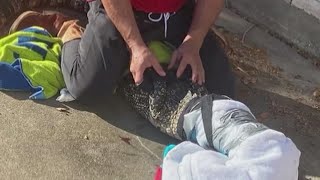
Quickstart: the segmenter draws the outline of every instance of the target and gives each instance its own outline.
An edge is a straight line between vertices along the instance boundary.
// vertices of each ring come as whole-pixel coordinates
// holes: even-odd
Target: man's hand
[[[190,65],[192,70],[192,81],[201,85],[205,82],[205,74],[201,59],[199,54],[200,48],[202,46],[200,46],[192,41],[192,38],[186,37],[186,38],[177,50],[173,53],[169,68],[173,68],[176,64],[180,64],[179,65],[177,72],[177,77],[180,77],[183,73],[188,65]]]
[[[144,46],[140,47],[136,47],[131,49],[132,57],[131,56],[130,70],[133,76],[134,80],[137,85],[138,85],[142,84],[144,71],[148,68],[152,67],[160,76],[164,76],[166,75],[164,71],[160,65],[156,58],[148,48]]]
[[[202,63],[199,53],[201,47],[204,39],[210,28],[210,27],[218,16],[222,9],[223,8],[224,0],[197,0],[195,8],[193,15],[193,19],[187,35],[186,36],[183,42],[177,50],[173,54],[169,68],[171,68],[176,65],[176,62],[180,64],[177,72],[177,76],[180,77],[187,65],[190,65],[192,69],[192,81],[201,85],[205,82],[205,74]]]
[[[162,76],[165,76],[165,72],[163,70],[155,57],[147,47],[143,41],[135,20],[131,4],[130,5],[130,0],[101,0],[104,7],[107,13],[107,14],[118,30],[127,44],[131,52],[132,57],[131,58],[130,70],[133,76],[134,80],[137,85],[141,84],[143,80],[143,75],[145,70],[150,67],[154,68],[157,73]]]

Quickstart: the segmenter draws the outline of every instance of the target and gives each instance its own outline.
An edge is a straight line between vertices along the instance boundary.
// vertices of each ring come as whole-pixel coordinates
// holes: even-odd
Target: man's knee
[[[91,17],[81,40],[78,40],[78,44],[74,43],[65,44],[63,48],[62,65],[61,65],[67,88],[72,96],[76,99],[82,99],[98,97],[104,94],[108,95],[112,94],[113,89],[120,78],[122,72],[126,65],[128,65],[129,59],[129,54],[124,41],[112,22],[106,15],[103,9],[97,9],[98,5],[92,5],[93,8],[96,8],[91,11]]]
[[[100,97],[104,96],[108,96],[112,95],[114,87],[115,87],[112,82],[114,82],[114,79],[109,79],[109,81],[108,82],[104,80],[104,76],[99,73],[93,79],[89,80],[85,78],[76,76],[72,77],[68,84],[66,83],[67,88],[72,96],[73,97],[77,100],[85,102],[93,101],[97,101]]]

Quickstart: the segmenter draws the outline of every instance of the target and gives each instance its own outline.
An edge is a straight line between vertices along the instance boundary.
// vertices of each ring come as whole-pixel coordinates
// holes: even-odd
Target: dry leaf
[[[68,109],[66,108],[56,108],[58,111],[63,112],[68,112],[69,113]]]
[[[256,77],[252,77],[251,79],[251,83],[255,84],[257,82],[257,78]]]
[[[316,98],[320,98],[320,89],[318,89],[313,92],[313,96]]]
[[[125,142],[126,144],[131,145],[130,140],[131,142],[131,139],[126,137],[123,137],[119,136],[121,140]]]
[[[250,84],[255,84],[257,82],[257,78],[255,77],[246,77],[244,78],[243,79],[243,83],[247,85]]]
[[[264,112],[260,114],[259,117],[260,120],[265,120],[269,118],[270,117],[270,113],[268,112]]]
[[[243,81],[244,84],[247,85],[249,84],[249,82],[248,78],[244,78]]]
[[[295,75],[294,78],[297,79],[301,79],[303,77],[300,75]]]

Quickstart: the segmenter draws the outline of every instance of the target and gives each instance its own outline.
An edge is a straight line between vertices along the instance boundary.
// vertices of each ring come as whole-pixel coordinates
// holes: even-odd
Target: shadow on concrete
[[[104,97],[98,101],[94,103],[86,104],[81,104],[78,102],[72,102],[63,104],[58,102],[53,98],[46,100],[35,100],[34,102],[38,104],[45,105],[50,107],[57,108],[75,109],[79,111],[84,111],[89,112],[95,114],[108,123],[120,129],[147,139],[161,144],[165,145],[173,143],[179,143],[179,141],[165,134],[160,132],[160,130],[156,128],[147,120],[142,117],[129,106],[122,97],[116,95],[108,98]],[[25,92],[3,92],[7,95],[15,99],[20,100],[27,100],[30,94],[31,93]]]
[[[28,100],[31,94],[30,92],[16,91],[15,92],[9,91],[1,91],[5,94],[17,100]],[[63,104],[59,103],[60,102],[55,101],[55,98],[50,98],[52,99],[44,100],[33,100],[35,103],[44,105],[55,108],[67,108],[68,110],[68,107]]]
[[[75,109],[79,111],[83,111],[93,113],[110,124],[118,128],[133,134],[155,142],[165,145],[173,143],[179,143],[179,141],[165,134],[160,132],[160,130],[156,128],[147,120],[142,117],[130,107],[130,106],[122,97],[118,96],[113,96],[108,98],[104,97],[94,103],[86,104],[81,104],[78,102],[72,102],[63,104],[58,102],[53,98],[48,100],[44,100],[34,101],[36,103],[56,108],[60,108],[59,107]],[[21,97],[17,95],[11,97]],[[10,95],[17,94],[18,93],[14,93]]]
[[[128,103],[122,98],[116,95],[111,101],[107,103],[105,107],[101,106],[100,105],[101,109],[95,109],[98,110],[96,114],[108,122],[115,126],[137,135],[159,143],[165,145],[174,143],[175,144],[179,142],[179,141],[163,133],[158,129],[153,126],[149,121],[145,119],[132,109]]]
[[[17,100],[24,100],[28,99],[31,94],[32,93],[20,91],[2,91],[3,93]]]
[[[173,143],[178,143],[179,141],[165,134],[160,132],[160,130],[154,127],[149,121],[145,119],[132,109],[128,103],[120,96],[114,96],[107,99],[101,101],[95,104],[89,105],[81,105],[77,103],[67,103],[66,105],[72,108],[82,111],[88,111],[94,113],[102,119],[108,123],[116,127],[136,135],[158,143],[165,145]]]

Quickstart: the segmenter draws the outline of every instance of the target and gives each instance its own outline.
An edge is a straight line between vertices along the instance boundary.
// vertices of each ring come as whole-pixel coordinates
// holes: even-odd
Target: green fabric
[[[27,30],[23,30],[12,34],[0,39],[0,62],[12,63],[19,58],[21,62],[22,68],[23,73],[27,79],[31,82],[32,86],[36,87],[41,86],[44,90],[44,98],[49,98],[57,94],[57,92],[65,86],[63,78],[60,67],[60,63],[59,60],[61,52],[61,47],[62,43],[60,39],[52,37],[47,31],[42,28],[38,27],[32,27]]]
[[[171,45],[165,42],[157,41],[150,41],[152,42],[148,43],[148,46],[150,50],[155,56],[161,65],[162,64],[169,64],[171,59],[171,56],[173,52],[174,47]]]

